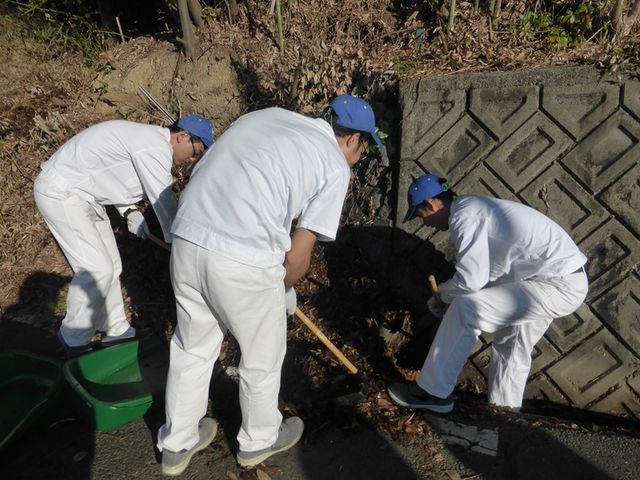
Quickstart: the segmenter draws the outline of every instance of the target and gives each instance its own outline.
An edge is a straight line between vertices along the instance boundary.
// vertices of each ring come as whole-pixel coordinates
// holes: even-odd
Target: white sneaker
[[[261,463],[274,454],[285,451],[291,448],[301,439],[304,428],[304,422],[299,418],[294,416],[288,418],[282,422],[279,431],[278,437],[273,445],[267,448],[252,452],[245,452],[240,450],[237,455],[237,461],[240,466],[246,468],[251,468]]]
[[[104,335],[101,340],[101,345],[105,347],[114,345],[128,341],[136,339],[136,331],[134,327],[130,326],[125,332],[117,336]]]
[[[176,476],[181,474],[188,466],[193,455],[207,447],[214,440],[217,430],[217,424],[213,418],[205,417],[200,420],[198,427],[199,435],[199,440],[194,447],[188,450],[183,450],[179,452],[174,452],[170,451],[165,448],[162,452],[162,474],[169,476]]]

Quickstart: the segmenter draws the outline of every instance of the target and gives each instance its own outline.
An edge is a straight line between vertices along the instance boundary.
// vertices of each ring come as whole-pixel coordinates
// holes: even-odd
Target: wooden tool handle
[[[358,370],[344,355],[323,333],[299,308],[296,308],[295,313],[296,317],[302,321],[320,340],[340,361],[351,373],[356,374]]]
[[[439,292],[436,280],[434,276],[435,275],[429,275],[428,280],[430,284],[433,296],[434,296],[435,300],[436,306],[441,307],[442,303]]]
[[[320,340],[340,361],[351,373],[356,374],[358,370],[344,355],[323,333],[299,308],[296,308],[295,314]],[[148,238],[152,241],[166,250],[171,251],[170,245],[166,243],[155,235],[150,234]]]
[[[168,251],[171,251],[170,245],[165,242],[156,236],[152,234],[149,234],[148,239],[155,243],[163,248]]]

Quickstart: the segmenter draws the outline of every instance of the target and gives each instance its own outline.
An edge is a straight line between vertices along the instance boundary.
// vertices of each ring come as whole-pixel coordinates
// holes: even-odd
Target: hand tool
[[[441,307],[442,303],[439,292],[436,280],[434,275],[429,275],[428,280],[430,284],[433,296],[434,296],[436,306]]]
[[[349,392],[334,397],[331,402],[339,406],[346,406],[365,401],[368,388],[368,378],[365,372],[358,372],[358,370],[345,356],[322,332],[297,306],[294,315],[306,325],[327,348],[335,355],[351,374],[341,386],[337,390]],[[338,378],[330,383],[338,385]]]
[[[356,374],[358,370],[345,356],[324,334],[300,309],[296,307],[295,316],[303,322],[317,337],[340,361],[352,374]],[[153,234],[150,234],[148,238],[152,241],[166,250],[169,251],[171,250],[169,245]]]
[[[148,239],[170,252],[171,250],[170,245],[165,242],[156,236],[152,234],[149,234]]]
[[[296,307],[295,316],[305,324],[317,337],[340,361],[352,374],[356,374],[358,370],[345,356],[324,334],[300,309]]]
[[[366,400],[366,393],[368,389],[368,378],[364,372],[358,373],[358,370],[346,357],[323,333],[297,306],[294,315],[308,327],[316,336],[336,357],[347,369],[352,374],[357,375],[359,388],[351,388],[352,392],[336,397],[333,401],[335,404],[344,406],[360,402]],[[147,238],[167,251],[171,250],[170,245],[166,243],[155,235],[151,234]]]

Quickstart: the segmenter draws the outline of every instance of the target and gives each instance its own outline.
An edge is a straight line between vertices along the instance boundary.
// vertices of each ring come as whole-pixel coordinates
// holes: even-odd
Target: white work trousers
[[[116,336],[125,332],[130,327],[125,314],[119,276],[123,270],[114,235],[104,207],[87,201],[71,192],[62,191],[53,184],[39,177],[34,184],[34,195],[37,207],[73,270],[74,275],[70,283],[67,298],[67,311],[61,326],[61,333],[65,342],[70,346],[80,346],[87,345],[96,331],[102,331],[109,335]]]
[[[170,350],[170,363],[166,393],[166,424],[158,431],[158,448],[176,452],[193,447],[198,441],[198,422],[206,413],[210,380],[214,364],[219,355],[224,335],[228,329],[237,340],[241,351],[239,370],[239,390],[242,424],[237,437],[240,449],[248,452],[267,448],[275,442],[282,419],[278,406],[281,370],[286,350],[286,315],[284,299],[284,267],[258,268],[242,264],[179,238],[174,238],[171,257],[171,277],[177,305],[177,327],[172,339]]]
[[[419,386],[431,394],[444,399],[452,393],[459,375],[481,332],[494,333],[488,384],[490,404],[515,408],[520,407],[531,365],[531,352],[554,318],[565,316],[574,312],[584,301],[588,288],[588,279],[583,271],[558,278],[534,278],[523,281],[497,285],[458,297],[450,304],[440,325],[417,382]]]

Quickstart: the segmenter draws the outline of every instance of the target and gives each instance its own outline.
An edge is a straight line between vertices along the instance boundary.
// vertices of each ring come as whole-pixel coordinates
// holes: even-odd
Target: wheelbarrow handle
[[[340,361],[352,374],[356,374],[358,370],[344,355],[323,333],[297,306],[295,312],[296,317],[302,321],[317,337]]]
[[[435,278],[434,275],[429,275],[428,280],[430,284],[433,296],[434,296],[436,306],[440,307],[442,306],[442,302],[440,296],[437,283]]]

